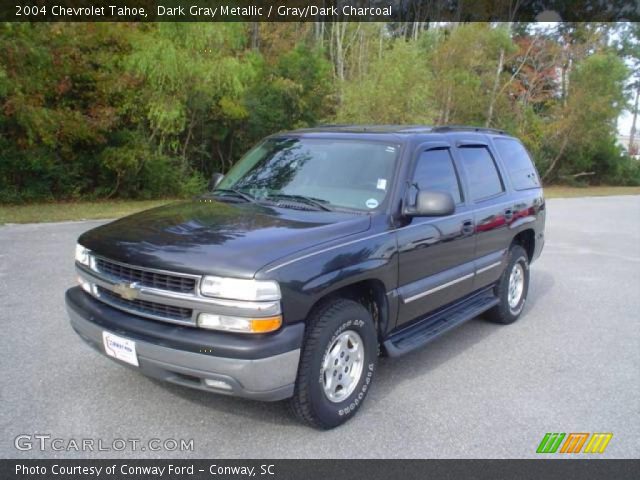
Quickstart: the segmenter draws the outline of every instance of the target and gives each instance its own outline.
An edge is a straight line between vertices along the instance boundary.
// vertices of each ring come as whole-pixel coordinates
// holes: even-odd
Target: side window
[[[534,188],[538,188],[540,184],[537,172],[526,150],[521,143],[513,139],[505,138],[494,138],[494,142],[497,150],[503,161],[503,164],[506,168],[512,181],[513,185],[516,190],[522,190]]]
[[[448,149],[434,149],[422,152],[417,162],[413,179],[421,190],[430,190],[446,192],[451,194],[456,204],[461,203],[461,195],[458,177],[450,154]]]
[[[487,147],[481,146],[475,146],[471,147],[463,147],[459,148],[459,152],[466,175],[468,179],[470,194],[472,200],[476,201],[484,199],[500,193],[504,191],[504,187],[495,163]]]

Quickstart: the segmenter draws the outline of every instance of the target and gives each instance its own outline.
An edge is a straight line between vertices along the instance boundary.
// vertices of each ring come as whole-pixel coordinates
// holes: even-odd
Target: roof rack
[[[303,130],[324,129],[332,129],[368,133],[423,133],[431,131],[431,127],[422,125],[381,124],[336,124],[326,123],[317,125],[308,129],[301,129]]]
[[[320,128],[333,127],[342,128],[347,127],[347,128],[370,129],[378,129],[382,128],[387,129],[394,129],[400,131],[407,131],[415,129],[430,129],[430,126],[414,124],[369,124],[347,123],[321,123],[323,124],[318,124],[310,128]]]
[[[408,125],[404,126],[401,126],[399,130],[397,131],[400,133],[424,133],[431,132],[433,131],[433,127],[426,125]]]
[[[504,130],[490,128],[459,125],[447,125],[441,126],[433,127],[432,131],[435,132],[461,131],[466,131],[483,132],[499,134],[507,134]]]

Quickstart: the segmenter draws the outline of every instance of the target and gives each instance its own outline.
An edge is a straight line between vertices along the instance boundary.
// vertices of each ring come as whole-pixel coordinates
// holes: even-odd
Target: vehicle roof
[[[353,124],[335,125],[331,124],[277,133],[270,137],[284,137],[285,136],[319,138],[356,138],[364,140],[379,141],[392,139],[399,143],[424,141],[435,136],[434,140],[443,140],[448,137],[461,135],[475,137],[475,136],[486,137],[486,135],[498,135],[513,138],[501,130],[472,126],[451,126],[401,125],[361,125]]]
[[[370,125],[348,124],[328,124],[309,128],[305,128],[281,133],[286,134],[300,135],[318,133],[340,133],[363,134],[397,134],[404,135],[427,134],[431,133],[436,134],[461,132],[472,133],[486,133],[507,135],[503,130],[473,126],[457,125],[436,126],[418,125]]]

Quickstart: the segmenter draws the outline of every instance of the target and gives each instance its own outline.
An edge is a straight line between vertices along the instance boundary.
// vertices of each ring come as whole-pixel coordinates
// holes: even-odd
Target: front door
[[[473,291],[475,236],[474,215],[464,199],[458,172],[451,153],[451,147],[446,141],[423,145],[418,151],[414,164],[412,181],[422,190],[446,191],[452,195],[456,203],[456,210],[452,215],[441,217],[414,217],[406,227],[398,229],[399,269],[399,306],[398,325],[409,322],[426,314]]]

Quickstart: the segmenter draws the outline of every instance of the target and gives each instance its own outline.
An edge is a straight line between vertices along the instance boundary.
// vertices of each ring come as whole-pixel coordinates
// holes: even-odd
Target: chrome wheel
[[[364,347],[362,339],[359,334],[352,330],[347,330],[340,334],[333,342],[325,354],[322,364],[322,382],[325,395],[330,401],[335,403],[343,401],[351,395],[358,384],[363,370],[364,354]]]
[[[524,270],[521,263],[517,262],[513,267],[510,275],[508,289],[508,300],[509,306],[512,310],[517,308],[521,300],[524,288]]]

